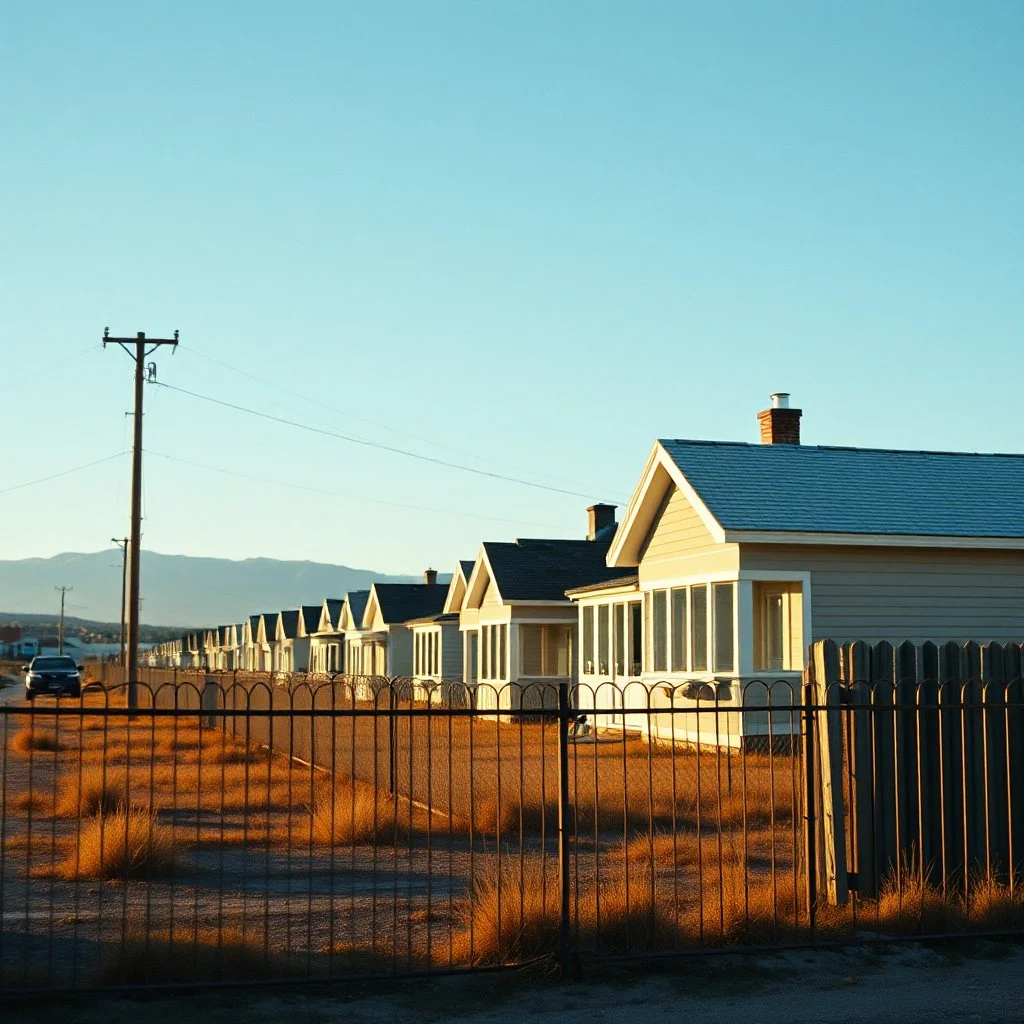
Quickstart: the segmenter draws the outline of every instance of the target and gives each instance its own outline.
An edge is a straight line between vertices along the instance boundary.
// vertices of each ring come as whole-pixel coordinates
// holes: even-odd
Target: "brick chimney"
[[[609,504],[599,503],[587,508],[588,526],[587,539],[593,541],[610,528],[615,526],[615,516],[616,506]]]
[[[773,393],[771,397],[771,407],[756,414],[761,428],[761,444],[781,444],[800,445],[800,423],[802,410],[791,408],[789,403],[790,395],[786,393]]]
[[[423,575],[425,585],[431,586],[435,585],[437,581],[437,571],[433,569],[428,568]]]

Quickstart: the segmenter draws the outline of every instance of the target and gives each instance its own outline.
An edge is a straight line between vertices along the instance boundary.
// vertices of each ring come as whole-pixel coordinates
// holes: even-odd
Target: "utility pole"
[[[119,662],[123,677],[126,678],[125,651],[125,622],[126,600],[128,553],[129,537],[124,538],[111,538],[112,542],[122,547],[122,577],[120,631],[119,646]]]
[[[133,457],[132,468],[129,595],[127,611],[127,628],[126,675],[128,704],[129,710],[137,707],[139,620],[140,556],[141,541],[143,388],[146,357],[160,347],[167,345],[175,348],[178,343],[178,330],[172,339],[147,339],[144,332],[138,332],[135,338],[111,338],[108,329],[104,330],[103,345],[118,344],[135,362],[135,392]]]
[[[58,639],[58,653],[63,656],[64,650],[64,627],[65,601],[66,593],[75,589],[71,586],[58,586],[53,589],[61,591],[61,600]]]

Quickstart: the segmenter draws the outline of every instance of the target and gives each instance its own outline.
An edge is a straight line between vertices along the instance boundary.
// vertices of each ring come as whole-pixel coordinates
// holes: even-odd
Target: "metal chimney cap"
[[[777,392],[770,395],[771,403],[771,407],[775,409],[786,409],[790,408],[790,393],[784,392]]]

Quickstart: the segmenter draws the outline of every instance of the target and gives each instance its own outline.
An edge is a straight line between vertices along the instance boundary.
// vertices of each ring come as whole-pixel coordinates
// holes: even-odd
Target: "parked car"
[[[31,662],[23,667],[25,678],[26,698],[32,701],[36,695],[45,695],[81,697],[82,669],[70,656],[61,655],[57,656],[47,655],[34,657]]]

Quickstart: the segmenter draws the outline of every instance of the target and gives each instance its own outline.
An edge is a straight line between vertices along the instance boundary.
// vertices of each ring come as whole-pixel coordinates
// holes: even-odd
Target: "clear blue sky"
[[[1017,3],[569,3],[40,3],[8,0],[0,8],[0,413],[4,442],[0,490],[127,449],[132,366],[122,352],[99,349],[100,333],[181,333],[181,351],[158,357],[160,380],[309,424],[606,498],[627,498],[656,436],[756,439],[755,414],[775,389],[793,392],[809,443],[1024,452],[1021,390],[1024,241],[1024,5]],[[582,533],[586,499],[497,481],[358,447],[150,387],[146,449],[244,476],[147,457],[145,545],[155,550],[240,558],[259,555],[341,562],[388,571],[446,570],[488,538]],[[127,528],[129,459],[0,494],[0,558],[98,549]],[[364,501],[365,497],[441,510],[432,513]]]

